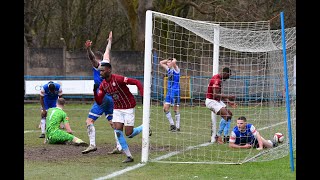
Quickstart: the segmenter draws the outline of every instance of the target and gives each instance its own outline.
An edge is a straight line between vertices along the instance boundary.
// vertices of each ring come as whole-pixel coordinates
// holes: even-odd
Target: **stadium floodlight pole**
[[[219,68],[219,36],[220,32],[219,30],[220,26],[218,25],[214,27],[214,38],[213,55],[213,75],[218,74]],[[216,131],[217,115],[212,112],[211,113],[212,127],[211,142],[215,142]]]
[[[285,87],[286,99],[287,118],[288,134],[289,139],[290,157],[291,170],[294,171],[293,153],[292,140],[291,124],[290,107],[289,91],[288,84],[287,66],[286,51],[286,45],[285,32],[284,21],[284,17],[283,12],[280,13],[281,21],[281,26],[282,42],[282,46],[283,46],[282,50],[283,54],[284,72]]]
[[[141,162],[145,164],[148,160],[149,150],[149,139],[150,107],[151,85],[151,74],[152,66],[151,67],[152,56],[152,11],[148,10],[146,12],[145,34],[145,42],[144,63],[144,86],[143,107],[143,121],[142,142]]]

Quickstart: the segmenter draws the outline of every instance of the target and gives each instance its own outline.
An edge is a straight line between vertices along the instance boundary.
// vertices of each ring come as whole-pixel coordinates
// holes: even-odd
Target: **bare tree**
[[[273,29],[280,27],[280,18],[278,17],[281,11],[285,11],[285,17],[286,27],[295,27],[296,0],[277,1],[273,0],[204,0],[134,0],[107,0],[24,0],[24,41],[26,46],[33,47],[62,47],[60,38],[63,38],[66,44],[68,50],[78,50],[83,48],[83,43],[88,39],[93,40],[95,49],[103,50],[107,42],[108,33],[112,30],[114,33],[113,46],[113,50],[144,50],[145,22],[145,14],[147,10],[152,10],[181,17],[200,20],[213,21],[247,21],[253,21],[270,20]]]

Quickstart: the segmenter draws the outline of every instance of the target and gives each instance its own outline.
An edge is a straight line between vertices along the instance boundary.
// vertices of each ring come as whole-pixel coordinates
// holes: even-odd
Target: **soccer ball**
[[[284,135],[282,133],[276,132],[278,133],[275,133],[273,138],[275,142],[282,143],[284,140]]]

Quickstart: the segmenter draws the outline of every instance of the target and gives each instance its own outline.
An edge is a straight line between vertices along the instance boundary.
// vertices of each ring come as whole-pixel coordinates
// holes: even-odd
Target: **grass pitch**
[[[37,127],[40,121],[40,107],[38,103],[35,104],[25,104],[24,111],[24,179],[66,179],[70,180],[75,179],[103,179],[111,175],[116,171],[120,175],[113,175],[111,179],[194,179],[259,179],[263,180],[270,179],[274,179],[291,180],[296,179],[296,171],[291,171],[289,156],[276,160],[264,162],[252,162],[239,165],[199,164],[173,164],[149,162],[138,168],[135,168],[122,174],[119,171],[132,167],[140,163],[141,155],[141,134],[127,141],[134,158],[136,162],[125,164],[120,161],[125,159],[125,154],[110,155],[106,153],[114,148],[114,135],[112,130],[104,117],[99,118],[95,123],[96,131],[96,142],[98,149],[97,151],[84,155],[80,153],[85,147],[77,147],[66,145],[53,145],[43,144],[43,139],[38,138],[40,131]],[[88,112],[91,108],[91,104],[70,104],[66,105],[65,109],[70,119],[71,127],[75,135],[88,142],[88,140],[85,124]],[[142,122],[142,109],[140,105],[136,109],[136,120],[135,125],[140,125]]]

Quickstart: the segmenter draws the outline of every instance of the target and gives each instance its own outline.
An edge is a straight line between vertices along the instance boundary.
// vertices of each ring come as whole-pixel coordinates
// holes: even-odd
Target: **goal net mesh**
[[[285,28],[286,40],[286,55],[289,102],[286,102],[285,78],[282,45],[281,30],[270,30],[270,21],[248,22],[209,22],[193,20],[152,12],[152,56],[151,61],[152,71],[150,75],[143,77],[151,79],[150,126],[153,133],[149,140],[149,150],[148,161],[170,163],[191,163],[236,164],[255,161],[268,161],[289,155],[288,121],[291,122],[293,150],[296,148],[296,119],[295,66],[296,44],[296,28]],[[254,148],[248,149],[237,149],[228,147],[228,143],[220,144],[210,141],[211,135],[211,111],[205,107],[206,92],[209,81],[213,74],[214,68],[220,73],[224,67],[229,67],[232,71],[232,76],[227,80],[222,82],[222,94],[234,94],[236,98],[237,108],[228,107],[233,113],[229,135],[236,123],[236,119],[241,116],[245,116],[248,122],[254,125],[264,138],[272,140],[274,133],[279,132],[284,134],[286,140],[277,147],[259,151]],[[163,104],[165,99],[167,83],[166,71],[160,66],[159,62],[169,57],[175,57],[181,73],[180,131],[171,133],[169,122],[163,110]],[[217,67],[214,67],[215,46],[219,46],[218,51],[219,55]],[[290,121],[288,119],[287,104],[290,108]],[[175,122],[173,107],[169,107]],[[217,116],[217,129],[221,118]]]

